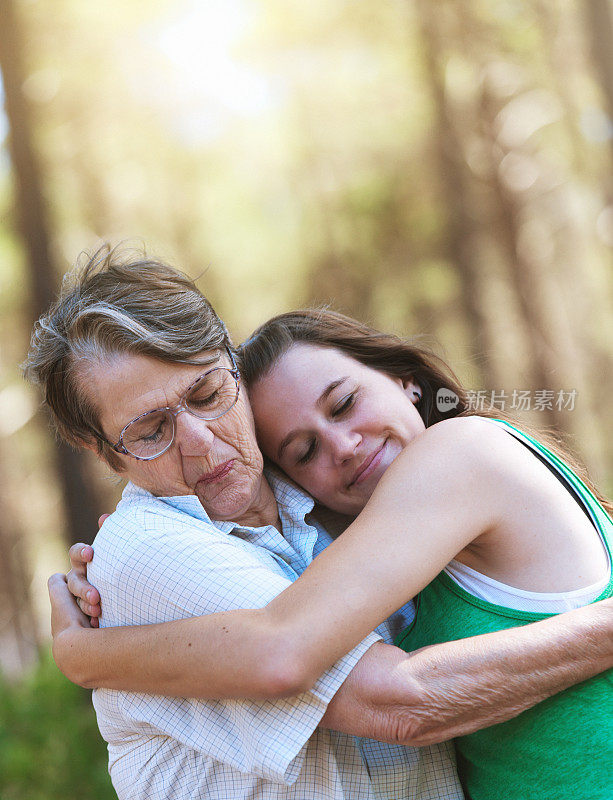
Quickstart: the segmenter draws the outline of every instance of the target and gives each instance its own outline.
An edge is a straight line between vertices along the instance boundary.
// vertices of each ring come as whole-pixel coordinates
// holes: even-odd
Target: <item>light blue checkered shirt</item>
[[[463,797],[456,775],[452,746],[448,743],[419,749],[385,744],[317,727],[329,702],[362,655],[377,640],[391,641],[390,627],[385,623],[320,678],[312,690],[294,698],[265,701],[229,700],[217,701],[171,698],[104,689],[96,690],[93,698],[101,733],[108,743],[109,771],[120,800],[182,800],[186,798],[213,798],[221,800],[368,800],[374,799],[459,800]],[[212,522],[195,496],[159,498],[129,483],[114,514],[106,521],[94,542],[95,555],[87,576],[102,594],[102,626],[149,624],[237,608],[261,608],[298,576],[332,537],[313,518],[313,500],[278,475],[267,474],[280,509],[283,535],[274,527],[246,528],[227,522]]]

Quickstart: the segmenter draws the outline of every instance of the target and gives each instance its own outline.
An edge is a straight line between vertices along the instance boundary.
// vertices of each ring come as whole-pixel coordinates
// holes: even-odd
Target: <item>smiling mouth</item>
[[[229,473],[233,465],[233,459],[223,463],[210,472],[203,475],[198,480],[196,485],[207,485],[213,483],[222,478]]]
[[[348,485],[348,489],[366,480],[374,471],[378,466],[381,461],[382,454],[387,442],[386,438],[381,445],[363,461],[354,474],[352,479]]]

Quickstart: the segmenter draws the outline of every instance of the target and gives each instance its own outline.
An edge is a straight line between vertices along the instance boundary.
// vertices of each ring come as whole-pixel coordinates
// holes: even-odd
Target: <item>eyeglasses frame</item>
[[[176,405],[157,408],[143,413],[128,422],[122,430],[117,443],[113,444],[105,439],[104,441],[116,452],[122,455],[126,455],[140,461],[150,461],[159,457],[169,450],[175,440],[176,428],[176,418],[181,411],[185,411],[198,419],[212,421],[225,415],[236,405],[240,392],[240,372],[230,348],[226,348],[232,364],[232,368],[218,366],[208,370],[195,379],[185,391]],[[232,376],[236,385],[236,394],[230,407],[220,414],[213,417],[201,417],[190,410],[185,401],[194,386],[207,375],[221,369],[228,371]],[[160,411],[169,412],[172,420],[172,436],[169,443],[161,452],[149,457],[138,456],[128,451],[123,442],[123,437],[129,426],[146,416]]]

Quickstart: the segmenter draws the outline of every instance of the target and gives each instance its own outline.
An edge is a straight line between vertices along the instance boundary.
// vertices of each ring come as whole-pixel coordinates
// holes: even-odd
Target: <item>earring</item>
[[[413,390],[412,395],[413,402],[416,404],[420,401],[422,396],[420,392],[416,390]]]

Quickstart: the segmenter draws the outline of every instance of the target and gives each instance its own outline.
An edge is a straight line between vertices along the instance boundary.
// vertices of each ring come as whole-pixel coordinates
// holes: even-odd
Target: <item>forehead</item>
[[[113,427],[121,423],[125,424],[136,416],[152,409],[176,403],[182,394],[199,375],[215,366],[227,366],[225,357],[220,355],[218,350],[203,352],[194,358],[200,363],[193,365],[170,363],[146,355],[120,353],[112,354],[95,364],[89,364],[80,374],[87,394],[98,410],[103,428]]]
[[[359,379],[361,386],[372,379],[376,380],[383,375],[336,349],[301,343],[292,346],[276,363],[271,370],[250,387],[249,394],[258,432],[264,441],[271,435],[278,435],[288,427],[293,429],[302,425],[307,417],[318,410],[318,402],[322,396],[331,396],[329,388],[339,386],[338,392],[351,381]]]
[[[375,371],[338,349],[306,343],[296,343],[289,348],[268,374],[282,380],[284,378],[294,381],[305,380],[312,386],[324,383],[329,379],[338,377],[341,372],[345,375],[366,375]],[[262,382],[267,381],[267,376],[263,376]]]

